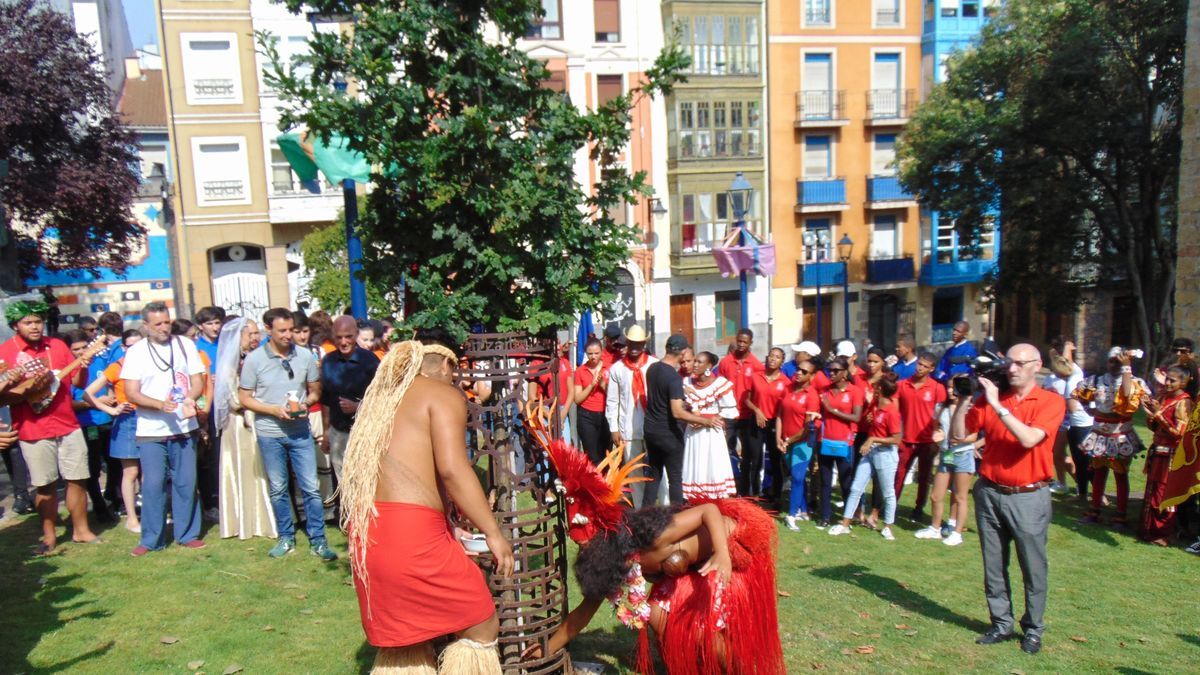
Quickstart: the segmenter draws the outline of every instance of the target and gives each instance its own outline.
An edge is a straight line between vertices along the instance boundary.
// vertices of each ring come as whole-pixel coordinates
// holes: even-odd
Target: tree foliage
[[[305,268],[311,275],[307,290],[310,297],[318,303],[320,307],[335,315],[350,304],[347,244],[345,228],[345,215],[343,211],[334,223],[314,230],[304,237],[300,246]],[[372,277],[366,280],[368,304],[376,313],[390,315],[398,303],[398,296]],[[365,198],[359,197],[359,213],[365,212]]]
[[[577,110],[564,96],[542,86],[549,73],[515,45],[542,7],[538,0],[387,0],[371,3],[285,0],[291,11],[315,10],[327,15],[354,15],[353,31],[315,34],[303,76],[281,61],[269,36],[259,35],[259,44],[273,63],[265,77],[285,105],[282,127],[304,126],[324,139],[341,134],[373,165],[372,187],[361,223],[366,278],[391,290],[406,282],[419,310],[406,319],[413,325],[443,325],[463,335],[471,325],[538,332],[569,324],[576,312],[611,299],[615,274],[639,234],[633,227],[617,224],[606,213],[624,200],[633,201],[648,192],[644,175],[628,175],[620,160],[630,138],[630,109],[637,97],[669,93],[687,59],[678,48],[665,49],[640,86],[592,112]],[[604,179],[586,188],[578,185],[574,171],[579,152],[594,160]],[[339,95],[339,81],[349,82],[350,95]]]
[[[93,269],[103,266],[122,273],[133,258],[145,233],[129,212],[140,181],[132,136],[120,125],[97,58],[86,39],[77,34],[69,18],[33,0],[20,0],[0,5],[0,158],[9,162],[9,173],[0,183],[0,199],[20,226],[14,229],[21,268],[26,275],[39,265],[52,269]]]
[[[1183,0],[1010,0],[997,18],[985,28],[977,46],[950,59],[945,83],[933,90],[905,131],[899,149],[902,179],[934,209],[944,212],[968,235],[976,235],[998,203],[1003,223],[1002,257],[993,288],[998,295],[1027,294],[1051,311],[1077,308],[1083,288],[1110,281],[1126,286],[1137,299],[1137,315],[1116,318],[1135,322],[1138,335],[1149,350],[1164,348],[1172,334],[1177,221],[1176,204],[1182,113],[1183,57],[1187,2]]]

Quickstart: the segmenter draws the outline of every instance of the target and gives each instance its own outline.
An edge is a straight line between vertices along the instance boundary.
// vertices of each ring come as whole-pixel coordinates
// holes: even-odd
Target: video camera
[[[971,369],[971,373],[955,375],[951,380],[955,394],[961,398],[975,395],[979,390],[978,378],[986,378],[995,384],[1001,393],[1011,388],[1008,378],[1008,371],[1011,361],[1005,357],[985,350],[984,353],[973,358],[957,357],[951,359],[951,364],[967,364]]]

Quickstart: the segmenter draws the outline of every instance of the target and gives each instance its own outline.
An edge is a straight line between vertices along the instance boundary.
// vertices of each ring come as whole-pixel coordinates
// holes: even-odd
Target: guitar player
[[[38,399],[37,393],[45,391],[55,377],[47,372],[68,368],[76,359],[62,341],[45,335],[45,320],[50,308],[43,302],[34,300],[12,303],[6,308],[5,319],[16,334],[0,346],[0,358],[10,367],[37,372],[34,362],[40,362],[42,375],[34,375],[33,387],[21,386],[30,393],[14,401],[16,385],[0,394],[0,404],[10,404],[13,426],[18,434],[19,444],[30,474],[31,486],[36,489],[35,507],[41,516],[43,535],[36,549],[38,555],[48,554],[57,547],[58,502],[56,484],[60,477],[67,482],[66,501],[71,520],[72,540],[78,543],[97,543],[101,541],[90,529],[87,517],[86,482],[89,477],[86,441],[71,405],[71,386],[59,386],[48,403]],[[76,386],[86,386],[85,377],[74,371],[74,376],[80,378]],[[84,366],[91,356],[85,354]]]

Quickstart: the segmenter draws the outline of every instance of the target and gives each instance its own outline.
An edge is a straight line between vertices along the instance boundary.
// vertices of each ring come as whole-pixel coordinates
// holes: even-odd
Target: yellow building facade
[[[919,343],[929,342],[928,331],[920,331],[916,317],[920,296],[917,284],[921,246],[921,223],[916,199],[901,188],[896,178],[895,144],[920,97],[922,8],[920,0],[802,0],[790,3],[767,3],[768,50],[770,222],[779,262],[772,289],[773,336],[780,344],[810,338],[828,346],[835,338],[871,339],[874,343],[890,349],[900,333],[914,334]]]
[[[176,219],[180,285],[178,297],[180,315],[188,316],[201,306],[218,305],[230,312],[255,317],[272,306],[294,307],[304,297],[298,244],[305,234],[334,218],[341,203],[340,191],[326,184],[318,195],[304,192],[273,141],[279,133],[274,95],[262,82],[263,61],[256,51],[254,32],[262,29],[277,37],[284,57],[305,48],[311,25],[270,3],[246,0],[156,0],[174,178],[173,205]]]

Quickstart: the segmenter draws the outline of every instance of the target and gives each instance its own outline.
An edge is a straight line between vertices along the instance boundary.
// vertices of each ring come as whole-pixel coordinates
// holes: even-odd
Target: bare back
[[[375,496],[376,501],[400,502],[423,505],[444,512],[446,499],[444,489],[438,478],[436,450],[465,452],[464,434],[466,415],[466,405],[462,394],[451,385],[418,375],[412,383],[394,415],[388,450],[380,465],[380,474]],[[454,444],[457,448],[443,448],[447,444]]]

